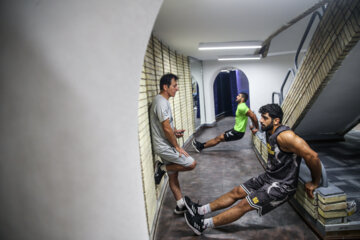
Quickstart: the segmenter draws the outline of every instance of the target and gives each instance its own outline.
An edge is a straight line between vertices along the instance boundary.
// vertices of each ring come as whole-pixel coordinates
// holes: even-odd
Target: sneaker
[[[159,161],[157,161],[155,165],[155,174],[154,176],[155,180],[155,184],[158,185],[161,181],[162,178],[166,171],[161,170],[161,166],[164,164]]]
[[[204,217],[203,215],[199,215],[197,214],[193,216],[194,215],[191,215],[189,211],[184,214],[187,225],[191,228],[196,235],[201,235],[204,230],[206,229],[204,226]]]
[[[195,150],[199,153],[202,151],[202,144],[200,142],[196,141],[195,137],[192,142],[192,145]]]
[[[174,208],[174,213],[177,214],[182,214],[186,212],[187,210],[187,209],[185,205],[181,208],[180,209],[177,205],[175,209]]]
[[[201,207],[202,205],[192,202],[190,198],[188,196],[184,196],[184,199],[185,205],[187,209],[190,213],[190,214],[194,216],[195,215],[200,215],[204,216],[198,212],[198,207]]]

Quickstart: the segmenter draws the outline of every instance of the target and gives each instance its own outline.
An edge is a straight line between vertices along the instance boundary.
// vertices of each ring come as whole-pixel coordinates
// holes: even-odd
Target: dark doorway
[[[231,116],[232,114],[232,110],[230,84],[230,76],[229,72],[220,72],[217,76],[214,83],[214,90],[215,110],[215,114],[216,118],[224,116]]]
[[[245,92],[245,93],[249,94],[249,85],[248,80],[245,74],[240,70],[224,70],[219,73],[216,78],[214,82],[214,96],[215,114],[216,118],[224,116],[235,116],[236,108],[237,108],[237,104],[235,100],[237,95],[241,92]],[[250,108],[250,100],[248,98],[247,104]]]

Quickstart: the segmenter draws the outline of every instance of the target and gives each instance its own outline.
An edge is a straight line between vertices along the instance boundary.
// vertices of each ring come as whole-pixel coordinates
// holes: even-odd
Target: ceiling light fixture
[[[261,59],[261,55],[246,55],[242,56],[226,56],[220,57],[219,56],[218,61],[232,61],[249,60],[259,60]]]
[[[262,47],[262,42],[260,41],[239,41],[237,42],[221,42],[203,43],[199,43],[199,47],[197,48],[200,50],[224,50],[243,49],[258,49]]]

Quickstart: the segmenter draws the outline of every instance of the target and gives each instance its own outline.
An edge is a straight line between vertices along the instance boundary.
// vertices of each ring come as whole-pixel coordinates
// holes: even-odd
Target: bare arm
[[[255,114],[249,109],[246,114],[249,118],[250,117],[251,120],[253,125],[250,126],[250,129],[254,135],[258,130],[259,128],[258,124],[258,120]]]
[[[169,119],[166,119],[166,120],[162,122],[162,127],[164,131],[165,135],[168,140],[175,148],[180,154],[180,157],[182,153],[183,154],[186,156],[189,156],[187,152],[179,146],[176,140],[176,136],[175,133],[171,127]]]
[[[306,164],[309,168],[311,173],[312,178],[312,182],[305,183],[305,189],[309,197],[314,198],[313,191],[318,187],[320,183],[321,173],[321,163],[317,153],[313,150],[310,147],[304,140],[291,131],[285,131],[280,133],[277,139],[279,145],[282,150],[288,152],[292,152],[296,154],[304,159]]]

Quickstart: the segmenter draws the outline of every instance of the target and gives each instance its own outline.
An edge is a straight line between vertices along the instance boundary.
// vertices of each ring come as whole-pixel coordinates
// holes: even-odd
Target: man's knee
[[[238,187],[234,187],[231,191],[231,192],[233,196],[234,197],[239,199],[245,197],[246,195],[246,193],[241,186],[236,186]]]
[[[251,206],[246,199],[242,199],[241,201],[237,203],[234,207],[242,211],[247,212],[255,209],[252,207]]]
[[[191,170],[195,169],[195,168],[197,164],[198,163],[194,160],[192,164],[188,166],[187,165],[187,169]]]
[[[220,135],[215,138],[217,140],[215,141],[221,142],[225,141],[224,134],[222,134]]]

